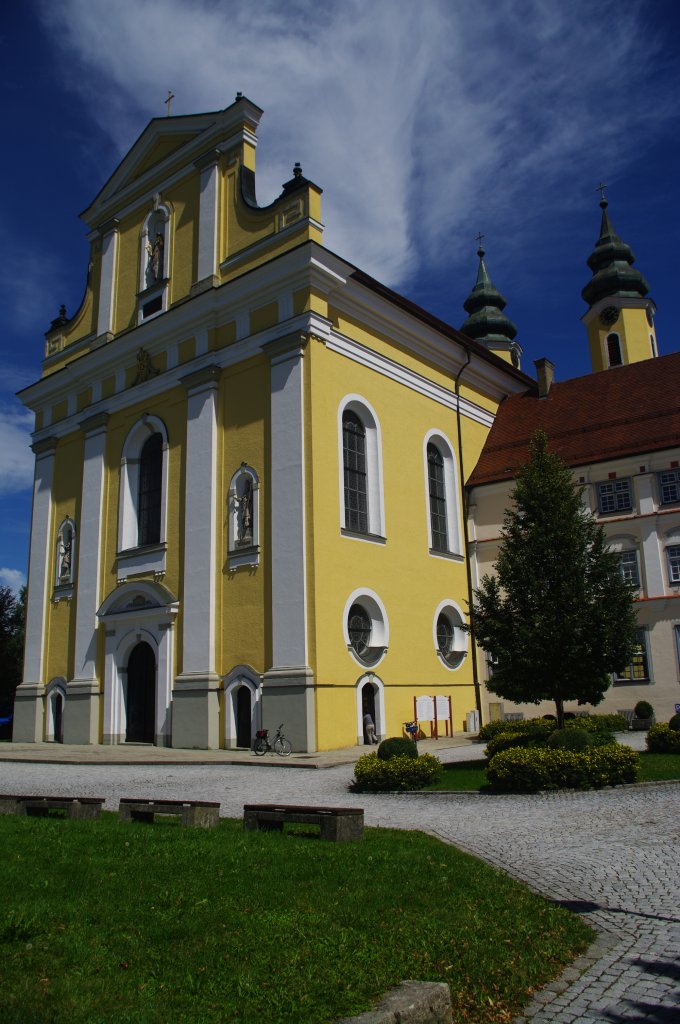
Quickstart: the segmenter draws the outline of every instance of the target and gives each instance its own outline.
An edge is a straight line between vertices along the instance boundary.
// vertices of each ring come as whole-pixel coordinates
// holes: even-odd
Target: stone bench
[[[150,799],[120,798],[118,815],[120,821],[136,821],[148,823],[153,823],[156,814],[180,816],[182,826],[194,826],[206,828],[214,827],[218,824],[220,803],[216,802],[198,801],[164,800],[160,801]]]
[[[282,830],[285,822],[319,825],[321,839],[335,842],[357,840],[363,838],[364,812],[362,808],[320,807],[274,804],[244,804],[244,830],[252,831],[263,830]]]
[[[0,814],[11,814],[46,817],[52,811],[64,811],[67,819],[100,819],[104,798],[80,797],[21,795],[0,795]]]

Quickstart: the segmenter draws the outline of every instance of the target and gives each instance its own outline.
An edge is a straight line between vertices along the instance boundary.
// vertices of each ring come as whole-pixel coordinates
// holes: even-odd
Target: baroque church
[[[144,743],[193,748],[250,747],[256,731],[283,723],[296,751],[331,749],[365,742],[367,715],[379,737],[398,734],[415,716],[435,730],[460,731],[502,712],[484,684],[489,668],[465,631],[471,590],[493,559],[512,469],[521,463],[527,439],[569,383],[546,385],[548,361],[541,361],[538,384],[519,369],[521,351],[480,252],[479,272],[460,331],[452,328],[324,247],[320,189],[296,166],[275,202],[260,208],[254,185],[259,108],[239,93],[234,103],[218,112],[153,119],[82,216],[89,230],[90,256],[83,304],[71,318],[63,308],[47,333],[42,376],[19,396],[35,415],[35,469],[24,676],[15,698],[15,742]],[[667,619],[680,579],[680,532],[671,514],[658,564],[648,566],[650,515],[671,513],[680,487],[677,452],[655,435],[638,447],[585,449],[572,462],[616,527],[625,573],[636,557],[640,604],[663,590],[663,639],[679,627]],[[603,210],[603,235],[590,262],[595,275],[585,294],[594,373],[582,381],[612,380],[648,366],[657,349],[646,286]],[[630,695],[653,682],[649,649],[647,680],[631,668]],[[678,688],[678,660],[658,657],[669,673],[668,691]],[[661,369],[647,386],[651,396],[665,376]],[[495,460],[494,452],[509,446],[514,458]],[[622,505],[627,480],[631,506]]]

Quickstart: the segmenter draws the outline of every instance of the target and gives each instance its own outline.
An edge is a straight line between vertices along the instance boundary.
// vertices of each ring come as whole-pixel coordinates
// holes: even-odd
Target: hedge
[[[629,748],[613,744],[608,746],[592,747],[583,752],[543,748],[513,748],[496,754],[491,760],[487,768],[487,779],[494,788],[504,791],[532,792],[567,788],[576,789],[588,789],[636,781],[640,765],[639,755]]]
[[[535,730],[542,734],[548,733],[556,728],[556,721],[551,719],[535,718],[524,720],[505,720],[489,722],[480,729],[477,741],[482,742],[492,740],[500,734],[511,733],[534,733]],[[591,732],[615,732],[628,731],[629,726],[625,717],[619,714],[588,714],[565,720],[565,729],[576,729]]]
[[[438,758],[426,753],[415,758],[405,755],[394,757],[389,760],[378,759],[377,753],[373,752],[359,758],[354,767],[355,777],[350,788],[355,791],[399,791],[420,789],[437,779],[441,774],[442,766]]]
[[[671,728],[669,724],[664,723],[660,723],[650,727],[647,732],[646,741],[649,752],[658,753],[675,753],[680,754],[680,732]]]

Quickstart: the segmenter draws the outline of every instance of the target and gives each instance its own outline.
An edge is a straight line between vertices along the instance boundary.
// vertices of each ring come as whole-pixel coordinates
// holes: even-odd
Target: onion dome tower
[[[459,329],[469,337],[483,344],[490,350],[515,366],[519,367],[522,350],[519,344],[514,341],[518,328],[503,312],[506,302],[504,296],[496,289],[491,280],[484,259],[485,251],[481,244],[483,236],[478,235],[479,247],[477,251],[479,265],[476,282],[469,296],[463,304],[468,316]]]
[[[658,354],[654,324],[655,304],[647,295],[649,286],[641,272],[632,266],[636,258],[631,249],[616,233],[607,212],[608,203],[604,195],[605,186],[600,184],[602,217],[599,237],[587,262],[594,275],[580,293],[590,307],[583,317],[588,333],[592,367],[597,371],[654,357]]]

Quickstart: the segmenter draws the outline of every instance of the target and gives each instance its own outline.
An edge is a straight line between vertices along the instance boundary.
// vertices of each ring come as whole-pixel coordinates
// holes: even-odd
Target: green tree
[[[543,700],[555,701],[559,728],[563,726],[565,700],[598,705],[610,683],[610,673],[623,670],[633,653],[637,628],[631,588],[621,577],[616,555],[608,550],[603,529],[582,502],[583,487],[575,486],[570,468],[555,454],[549,451],[547,435],[539,431],[531,440],[529,462],[519,470],[511,498],[513,505],[506,511],[494,576],[485,575],[474,595],[472,614],[476,642],[493,657],[494,670],[487,687],[494,693],[509,700],[536,704]]]
[[[24,587],[17,598],[9,587],[0,587],[0,709],[9,710],[13,703],[15,690],[21,680],[23,663],[26,588]]]

